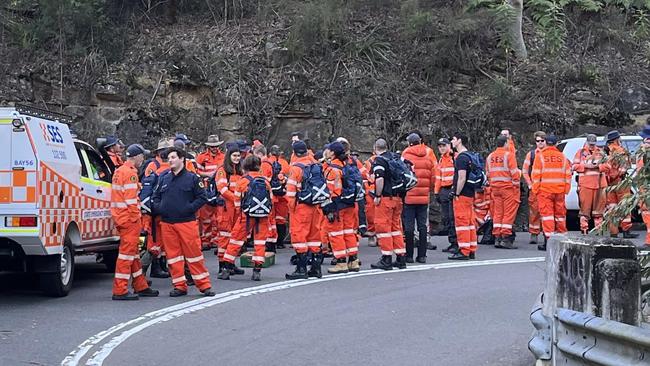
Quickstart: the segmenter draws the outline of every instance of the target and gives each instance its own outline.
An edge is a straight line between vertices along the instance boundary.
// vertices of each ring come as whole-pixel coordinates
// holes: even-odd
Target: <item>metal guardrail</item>
[[[535,356],[537,360],[551,360],[552,340],[552,320],[545,316],[542,311],[543,306],[542,302],[543,294],[541,294],[531,311],[530,319],[535,329],[532,337],[528,344],[528,348]]]
[[[555,331],[554,352],[553,358],[556,364],[567,365],[609,365],[613,366],[634,365],[650,365],[650,330],[608,320],[581,312],[558,308],[555,314],[556,327]]]

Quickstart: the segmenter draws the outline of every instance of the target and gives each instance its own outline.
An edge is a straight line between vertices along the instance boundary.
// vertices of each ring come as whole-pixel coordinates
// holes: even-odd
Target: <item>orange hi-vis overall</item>
[[[371,192],[375,192],[375,181],[373,173],[371,175],[372,165],[377,157],[374,155],[364,162],[364,167],[368,173],[367,178],[365,182],[365,196],[366,206],[365,204],[366,214],[367,228],[366,235],[369,237],[375,236],[376,232],[375,223],[375,208]]]
[[[307,156],[301,157],[297,157],[291,165],[289,171],[287,182],[287,197],[290,216],[290,225],[291,243],[296,253],[300,254],[309,252],[318,253],[321,251],[321,221],[322,217],[318,205],[312,205],[298,202],[297,195],[301,190],[301,185],[303,177],[303,166],[308,166],[311,164],[317,164],[316,160],[311,156]]]
[[[612,143],[608,145],[610,152],[610,159],[607,165],[607,181],[609,187],[617,186],[623,179],[631,165],[629,154],[626,149],[617,143]],[[631,194],[631,189],[627,186],[626,188],[612,189],[607,194],[607,209],[611,209],[620,203],[626,197]],[[627,215],[620,223],[620,228],[626,232],[632,229],[631,215]],[[609,228],[611,234],[619,234],[619,224],[610,224]]]
[[[434,192],[435,194],[439,194],[442,188],[448,188],[453,185],[454,171],[454,162],[453,157],[450,153],[446,153],[440,157],[435,169],[436,177],[435,175]]]
[[[571,184],[570,182],[572,175],[570,162],[564,156],[555,146],[549,146],[541,150],[533,165],[532,177],[533,187],[533,193],[537,195],[543,230],[546,238],[556,233],[567,233],[566,218],[565,196],[569,193]]]
[[[144,230],[151,234],[154,230],[156,234],[154,239],[153,235],[147,235],[147,250],[155,256],[165,255],[164,244],[162,238],[162,234],[161,221],[160,217],[153,217],[149,215],[143,215],[142,220]],[[159,165],[156,165],[156,163],[152,162],[145,168],[144,176],[147,177],[152,174],[156,174],[159,176],[165,172],[170,170],[170,166],[168,162],[163,161],[159,156],[155,158]]]
[[[138,178],[138,172],[133,163],[128,161],[115,171],[112,182],[111,213],[120,237],[119,253],[116,264],[116,270],[113,285],[113,295],[123,295],[127,293],[129,280],[133,277],[132,284],[136,292],[142,291],[149,287],[143,273],[139,253],[139,239],[141,228],[141,214],[138,193],[140,188]]]
[[[491,187],[484,187],[483,190],[476,191],[473,204],[476,222],[479,227],[483,225],[487,221],[491,219],[490,213],[491,205]]]
[[[497,238],[503,238],[511,236],[513,232],[513,226],[520,203],[519,188],[521,173],[517,166],[516,157],[508,150],[504,147],[499,147],[489,155],[486,161],[486,171],[492,195],[491,215],[493,222],[493,229],[492,234]]]
[[[232,230],[238,218],[238,211],[235,206],[235,202],[236,198],[234,193],[241,176],[236,174],[228,175],[223,165],[217,170],[216,177],[216,184],[218,190],[224,199],[225,205],[221,206],[217,206],[217,213],[219,233],[218,242],[218,261],[223,261],[224,255],[232,237]]]
[[[249,236],[253,235],[254,253],[252,260],[256,266],[260,266],[265,262],[266,244],[268,238],[270,226],[269,217],[248,217],[241,209],[241,202],[249,187],[250,181],[244,175],[237,183],[234,195],[235,199],[234,204],[236,211],[236,221],[231,233],[232,234],[223,257],[223,260],[228,263],[234,264],[236,259],[239,255],[242,247]],[[246,175],[253,178],[264,177],[260,172],[250,172]],[[265,181],[269,193],[271,193],[271,188],[269,182]]]
[[[528,196],[528,208],[529,206],[528,225],[529,233],[533,235],[538,235],[541,231],[541,217],[539,212],[537,196],[532,192],[532,179],[531,177],[533,161],[531,161],[532,155],[532,151],[529,151],[525,157],[522,169],[523,176],[529,189]],[[539,149],[535,149],[535,160],[542,150]]]
[[[602,225],[603,217],[606,204],[606,195],[605,190],[607,186],[606,175],[607,168],[606,164],[600,164],[604,156],[603,150],[595,146],[591,147],[586,143],[585,146],[577,152],[573,160],[572,167],[574,171],[578,173],[580,227],[582,232],[586,232],[589,228],[589,219],[593,218],[596,229]]]
[[[201,231],[201,241],[202,247],[218,247],[218,233],[219,235],[218,225],[217,208],[210,205],[205,205],[199,210],[198,215]],[[196,159],[197,170],[199,174],[206,174],[215,175],[218,169],[223,163],[225,156],[223,152],[219,151],[215,154],[212,154],[208,149],[206,151],[198,155]],[[204,178],[204,185],[208,187],[208,179]]]
[[[354,233],[346,234],[345,230],[346,224],[355,219],[356,211],[353,207],[338,210],[336,216],[332,222],[325,218],[323,221],[324,225],[321,229],[327,232],[329,241],[334,257],[338,259],[358,254],[358,245],[356,242],[356,236]],[[341,196],[343,187],[342,170],[331,166],[334,165],[341,167],[345,164],[337,159],[333,159],[330,163],[326,163],[324,169],[324,173],[332,200],[334,201]]]

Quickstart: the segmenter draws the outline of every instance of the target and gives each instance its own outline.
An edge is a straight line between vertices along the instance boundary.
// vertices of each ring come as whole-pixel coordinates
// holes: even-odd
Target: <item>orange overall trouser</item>
[[[125,295],[128,291],[129,278],[133,277],[132,286],[136,292],[142,291],[149,287],[143,273],[138,249],[139,243],[139,239],[141,228],[140,221],[134,223],[130,223],[128,227],[118,228],[118,232],[120,236],[119,254],[116,263],[116,268],[112,291],[114,295]]]
[[[290,224],[291,244],[296,253],[300,254],[305,253],[309,250],[313,253],[319,253],[321,250],[321,217],[318,206],[301,203],[297,203],[295,208],[290,218]]]
[[[365,208],[366,210],[367,230],[366,235],[369,237],[374,236],[376,232],[375,221],[375,212],[374,199],[370,194],[366,194],[366,204]]]
[[[587,231],[589,228],[589,219],[593,218],[596,229],[602,225],[604,211],[606,206],[606,195],[604,189],[596,189],[580,187],[579,192],[579,207],[580,225],[581,231]]]
[[[227,201],[224,206],[218,206],[216,212],[218,219],[218,227],[219,231],[218,240],[218,259],[221,263],[231,238],[231,233],[236,221],[236,210],[233,202]]]
[[[491,191],[492,196],[491,205],[491,214],[493,222],[493,228],[492,235],[498,238],[504,238],[512,235],[513,231],[513,227],[520,201],[519,195],[519,190],[512,186],[510,187],[493,187]]]
[[[477,251],[477,232],[475,222],[475,214],[473,204],[473,197],[459,196],[453,200],[453,208],[455,229],[457,238],[458,246],[462,254],[466,256]]]
[[[541,217],[543,232],[547,239],[553,234],[557,233],[562,234],[567,232],[566,218],[565,193],[556,193],[538,192],[538,205]]]
[[[538,201],[537,196],[529,189],[528,196],[528,200],[529,210],[528,221],[529,233],[534,235],[538,235],[541,231],[541,217],[539,212]]]
[[[269,217],[256,218],[248,217],[244,214],[240,214],[236,223],[231,232],[232,235],[223,257],[223,261],[234,264],[241,251],[241,248],[252,233],[254,246],[254,253],[252,260],[256,266],[265,263],[266,243],[270,229]]]
[[[355,206],[344,208],[339,211],[339,216],[341,219],[343,226],[343,237],[347,253],[347,257],[348,256],[358,255],[358,237],[356,232],[359,222],[358,212],[358,208],[355,203]]]
[[[187,291],[187,286],[184,268],[186,262],[197,288],[201,291],[211,287],[209,275],[201,249],[201,242],[199,236],[199,230],[197,221],[192,221],[181,223],[170,223],[162,222],[161,226],[163,239],[167,256],[167,261],[172,279],[172,283],[173,287],[183,291]]]
[[[378,206],[375,206],[375,217],[374,217],[377,241],[382,255],[391,255],[394,253],[397,255],[405,255],[406,251],[402,228],[401,217],[403,206],[401,198],[397,197],[382,197]]]
[[[607,207],[611,208],[617,205],[626,197],[631,194],[630,188],[607,192]],[[623,231],[627,231],[631,230],[632,226],[631,216],[627,215],[620,223],[620,227]],[[619,234],[619,225],[614,224],[610,224],[609,228],[611,234]]]
[[[214,236],[215,232],[218,233],[218,229],[217,228],[218,224],[217,222],[216,207],[208,205],[205,205],[199,209],[198,214],[198,219],[200,224],[201,232],[201,244],[203,248],[207,248],[216,245],[217,241]]]

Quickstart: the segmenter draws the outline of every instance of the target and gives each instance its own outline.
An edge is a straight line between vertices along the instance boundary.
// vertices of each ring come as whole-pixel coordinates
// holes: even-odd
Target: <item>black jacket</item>
[[[200,178],[183,168],[177,175],[170,171],[160,176],[156,187],[152,197],[154,214],[160,216],[162,221],[168,223],[180,223],[196,221],[196,213],[203,205],[207,203],[207,196]]]

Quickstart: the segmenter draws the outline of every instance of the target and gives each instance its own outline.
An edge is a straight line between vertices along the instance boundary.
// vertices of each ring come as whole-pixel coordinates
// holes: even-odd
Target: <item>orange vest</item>
[[[437,166],[435,170],[436,174],[435,180],[434,193],[438,194],[443,187],[450,187],[453,185],[454,169],[454,161],[452,155],[448,152],[440,157]]]
[[[570,190],[571,182],[570,184],[572,174],[570,162],[566,158],[555,146],[549,146],[541,150],[538,158],[536,157],[533,167],[532,175],[533,187],[532,189],[534,193],[542,192],[556,194],[564,193],[568,194]]]
[[[531,160],[531,152],[529,151],[526,155],[523,163],[522,170],[523,176],[528,186],[532,186],[532,179],[530,174],[532,171],[532,166],[534,162],[532,161]],[[535,159],[541,153],[540,149],[536,148],[535,151]]]
[[[139,222],[141,218],[140,203],[138,195],[139,189],[138,171],[132,163],[128,161],[115,171],[112,180],[111,207],[111,213],[116,225],[122,227],[132,222]]]
[[[517,167],[516,158],[506,147],[499,147],[488,156],[486,163],[486,171],[489,185],[494,188],[501,188],[518,186],[520,181],[521,173]]]
[[[198,155],[196,159],[197,167],[199,173],[208,174],[215,174],[219,166],[223,164],[225,158],[225,154],[219,150],[215,155],[211,154],[209,150],[206,151]]]
[[[606,177],[602,170],[607,170],[604,164],[599,164],[604,157],[604,154],[602,150],[595,146],[592,152],[587,144],[577,152],[573,160],[572,169],[578,173],[578,182],[580,187],[594,189],[605,188],[607,185]],[[598,164],[596,168],[588,168],[584,165],[592,163]]]

